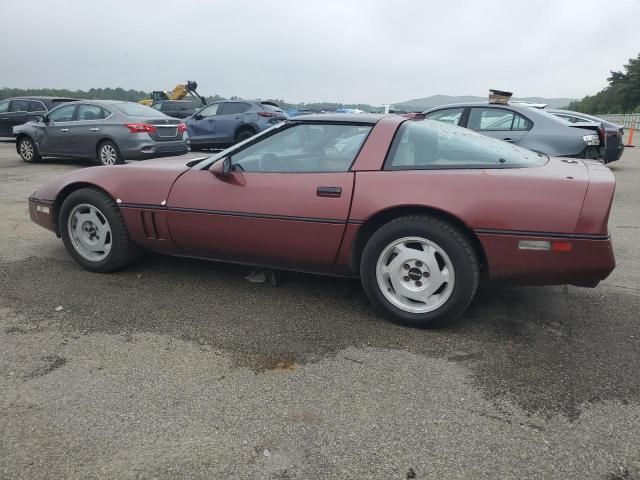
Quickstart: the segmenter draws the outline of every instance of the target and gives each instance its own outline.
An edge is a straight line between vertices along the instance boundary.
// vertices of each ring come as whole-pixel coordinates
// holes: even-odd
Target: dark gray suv
[[[285,112],[275,103],[258,101],[242,100],[232,100],[212,103],[201,109],[185,121],[191,143],[192,148],[226,146],[242,141],[288,118]]]

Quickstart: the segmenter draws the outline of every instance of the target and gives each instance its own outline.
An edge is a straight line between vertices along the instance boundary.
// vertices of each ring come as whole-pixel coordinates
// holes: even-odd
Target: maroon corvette
[[[343,276],[359,276],[370,301],[398,322],[419,327],[441,325],[458,317],[470,303],[482,278],[529,285],[568,284],[593,287],[613,270],[615,262],[607,226],[615,185],[613,174],[598,162],[548,157],[444,123],[395,116],[334,114],[305,116],[287,121],[214,156],[189,161],[179,158],[78,170],[54,180],[29,198],[30,218],[61,236],[68,252],[82,266],[94,272],[111,272],[132,263],[142,248],[169,254]]]

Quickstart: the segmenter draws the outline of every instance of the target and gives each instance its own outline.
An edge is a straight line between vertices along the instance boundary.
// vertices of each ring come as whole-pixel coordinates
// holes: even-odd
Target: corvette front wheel
[[[60,209],[59,222],[59,230],[66,248],[75,261],[88,270],[103,273],[114,271],[122,268],[133,262],[138,257],[139,250],[129,237],[126,225],[116,204],[107,194],[97,189],[86,188],[73,191],[64,201]]]
[[[365,292],[374,306],[387,313],[395,322],[414,327],[425,328],[443,326],[453,321],[465,310],[475,294],[479,281],[479,261],[473,246],[465,234],[456,227],[440,219],[428,216],[407,216],[397,218],[382,226],[371,236],[364,249],[361,261],[361,279]]]

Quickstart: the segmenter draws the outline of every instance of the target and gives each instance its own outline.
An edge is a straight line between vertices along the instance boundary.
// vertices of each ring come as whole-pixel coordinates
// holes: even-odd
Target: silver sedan
[[[189,141],[185,126],[180,120],[172,118],[156,110],[136,103],[119,101],[97,101],[81,101],[64,104],[31,122],[13,128],[17,151],[25,162],[33,162],[45,157],[86,158],[96,159],[101,165],[110,165],[122,163],[126,160],[138,160],[155,157],[180,155],[189,152]]]

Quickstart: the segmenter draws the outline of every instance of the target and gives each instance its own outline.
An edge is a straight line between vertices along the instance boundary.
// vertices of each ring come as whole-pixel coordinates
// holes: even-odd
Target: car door
[[[80,156],[93,159],[96,155],[98,141],[101,137],[104,124],[104,119],[109,113],[101,107],[97,105],[85,104],[78,104],[75,119],[69,126],[68,138],[70,143],[68,153],[76,156]]]
[[[27,123],[28,115],[29,99],[15,99],[10,101],[10,106],[8,112],[5,112],[1,117],[4,124],[5,131],[8,132],[8,136],[13,136],[13,127]]]
[[[251,105],[245,102],[222,102],[216,116],[216,128],[215,137],[217,142],[222,143],[231,143],[235,142],[235,133],[237,129],[244,122],[244,113],[248,111],[251,107]]]
[[[12,136],[12,127],[10,127],[9,115],[8,114],[10,106],[11,100],[7,99],[0,102],[0,137],[8,137]]]
[[[67,155],[71,154],[73,150],[73,146],[70,141],[71,128],[74,124],[76,104],[62,106],[52,110],[46,117],[46,126],[44,130],[44,136],[40,146],[42,153],[46,155]]]
[[[302,270],[329,271],[336,257],[347,222],[354,183],[354,173],[349,169],[360,148],[339,151],[334,145],[345,142],[345,138],[359,137],[361,145],[372,126],[300,123],[281,126],[259,142],[246,146],[231,155],[232,173],[226,178],[220,178],[207,169],[193,169],[180,176],[174,185],[167,201],[169,226],[172,238],[187,254],[251,264],[269,265]]]
[[[187,120],[188,135],[193,144],[202,144],[213,143],[216,126],[216,113],[219,107],[220,103],[214,103],[202,109],[193,116]]]
[[[519,113],[506,108],[486,107],[472,107],[468,116],[467,127],[485,135],[512,143],[517,144],[524,138],[533,125],[531,121]]]

